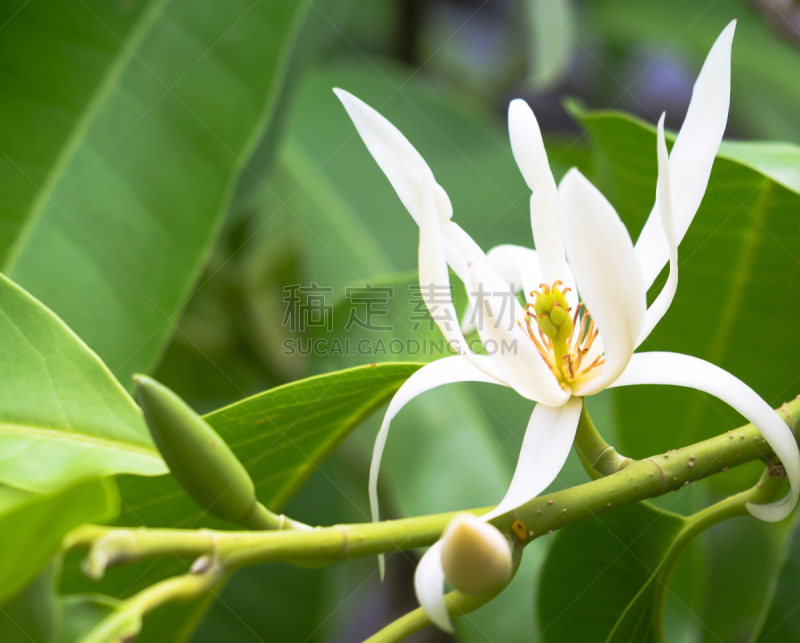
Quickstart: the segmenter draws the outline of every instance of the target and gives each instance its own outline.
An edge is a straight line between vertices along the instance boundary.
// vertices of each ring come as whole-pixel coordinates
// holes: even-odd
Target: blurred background
[[[425,319],[415,332],[411,286],[416,282],[417,228],[374,163],[331,89],[343,87],[379,110],[417,146],[453,202],[456,219],[485,249],[504,242],[531,246],[527,190],[511,156],[505,120],[509,100],[526,98],[537,115],[557,179],[572,165],[587,173],[617,207],[634,239],[652,206],[656,177],[654,123],[665,110],[667,127],[680,128],[701,63],[725,24],[738,18],[733,50],[731,113],[726,138],[800,142],[800,11],[793,0],[675,0],[660,3],[623,0],[318,0],[290,3],[263,0],[223,21],[208,40],[235,47],[238,38],[281,39],[283,70],[270,97],[266,127],[240,162],[240,177],[205,266],[154,373],[202,413],[300,377],[378,361],[424,361],[430,357],[386,354],[307,354],[301,342],[313,339],[437,337]],[[719,161],[698,220],[681,247],[681,284],[676,302],[645,348],[681,351],[711,360],[745,380],[774,407],[798,395],[797,305],[784,299],[798,285],[798,195],[775,187],[780,209],[762,207],[761,179],[731,156]],[[410,552],[389,556],[386,582],[379,582],[376,559],[359,560],[319,570],[273,565],[239,571],[214,603],[164,610],[164,621],[181,612],[181,635],[154,635],[164,623],[147,622],[143,640],[181,640],[196,622],[192,643],[288,641],[359,642],[416,605],[411,584],[416,557]],[[488,505],[502,497],[512,472],[532,406],[509,390],[477,385],[433,390],[399,414],[387,446],[381,489],[384,515],[396,517]],[[669,587],[666,640],[685,642],[747,641],[754,630],[788,524],[772,525],[741,517],[707,532],[686,551]],[[459,621],[459,641],[566,641],[575,621],[617,617],[592,613],[592,590],[625,597],[626,574],[637,574],[635,559],[596,585],[545,566],[555,535],[533,542],[511,587],[487,606]],[[597,396],[588,402],[600,432],[626,456],[644,457],[698,441],[744,423],[732,410],[697,392],[639,387]],[[352,434],[310,477],[282,511],[315,525],[369,520],[366,472],[381,411]],[[685,515],[756,482],[761,468],[753,463],[657,501],[663,508]],[[345,327],[358,303],[346,287],[392,288],[379,331]],[[332,324],[295,324],[286,290],[297,285],[321,291]],[[207,114],[237,108],[239,97],[209,77],[192,81],[206,93]],[[124,0],[113,8],[120,30],[152,6]],[[554,484],[559,489],[587,481],[574,454]],[[121,571],[111,580],[130,593],[144,581]],[[412,638],[416,643],[453,640],[429,627]],[[211,2],[198,2],[183,17],[197,24]],[[68,304],[57,312],[89,333],[98,323],[69,317]],[[97,61],[89,58],[70,82],[79,87]],[[559,609],[547,597],[560,592],[575,597]],[[34,10],[21,2],[7,8],[6,18]],[[168,49],[157,58],[180,81]],[[754,320],[752,295],[770,310]],[[88,584],[66,579],[67,590],[87,591]],[[125,365],[100,351],[115,373]],[[150,152],[157,161],[163,152],[154,140]],[[260,78],[259,59],[246,72]],[[285,341],[300,342],[300,350],[287,351]],[[80,33],[85,15],[69,27]],[[604,536],[588,530],[588,544]],[[90,1],[86,11],[106,11]]]

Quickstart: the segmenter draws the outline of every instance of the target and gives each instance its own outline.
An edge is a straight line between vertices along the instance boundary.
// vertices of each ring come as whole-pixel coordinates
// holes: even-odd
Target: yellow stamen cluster
[[[599,373],[604,361],[603,355],[598,355],[589,365],[584,365],[584,361],[598,335],[598,331],[585,305],[581,301],[574,311],[568,305],[565,295],[570,289],[559,290],[562,281],[556,281],[552,285],[540,284],[541,291],[534,291],[530,294],[536,298],[533,304],[527,304],[526,330],[537,349],[559,382],[564,386],[577,379],[590,379]],[[536,321],[536,328],[531,324],[532,319]]]

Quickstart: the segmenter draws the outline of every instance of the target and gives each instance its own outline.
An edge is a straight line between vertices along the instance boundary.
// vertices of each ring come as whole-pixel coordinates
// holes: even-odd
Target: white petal
[[[643,326],[646,307],[646,293],[642,281],[641,272],[628,232],[609,202],[576,168],[566,174],[559,187],[559,215],[568,259],[576,280],[580,294],[597,326],[605,348],[605,362],[601,375],[572,389],[576,395],[587,395],[599,391],[617,378],[630,359]]]
[[[482,251],[466,233],[450,221],[452,207],[446,193],[436,182],[430,169],[421,156],[405,137],[391,123],[362,101],[342,89],[334,89],[357,128],[368,149],[388,178],[402,201],[420,228],[419,269],[421,295],[445,338],[458,353],[472,360],[476,357],[469,347],[460,329],[450,294],[450,283],[446,261],[450,259],[446,253],[449,247],[456,272],[461,278],[465,269],[463,259],[466,254],[480,264],[482,277],[496,291],[507,290],[507,286],[491,266]],[[500,373],[486,360],[483,365],[493,377],[500,378]],[[448,243],[448,238],[454,234],[457,243]]]
[[[476,296],[476,306],[480,313],[476,324],[481,341],[487,353],[502,376],[502,381],[524,397],[553,406],[560,406],[569,398],[569,394],[562,389],[527,333],[518,323],[522,308],[516,298],[508,295],[508,287],[503,291],[489,290],[485,283],[479,282],[474,270],[470,269],[468,287]]]
[[[573,443],[582,407],[582,399],[573,397],[561,407],[553,408],[540,403],[535,407],[527,428],[516,469],[509,488],[501,503],[493,510],[481,518],[487,520],[517,508],[537,496],[550,485],[564,465]]]
[[[530,292],[538,287],[542,281],[540,265],[536,251],[520,246],[505,244],[490,249],[486,255],[489,261],[508,285],[510,291],[516,295],[519,291],[523,292],[527,301],[533,301]],[[462,329],[465,334],[475,329],[475,298],[470,296],[467,308],[462,320]]]
[[[539,126],[531,109],[523,99],[512,100],[509,106],[509,132],[513,155],[528,186],[533,192],[531,199],[531,223],[535,245],[540,257],[544,282],[549,283],[566,278],[566,268],[564,248],[558,223],[557,206],[557,187],[549,166]]]
[[[448,633],[455,633],[445,602],[445,576],[442,568],[441,555],[442,541],[439,541],[429,548],[419,562],[415,572],[414,581],[415,592],[419,603],[433,623],[438,627]]]
[[[427,200],[423,208],[423,214],[420,218],[420,236],[418,254],[420,294],[433,318],[445,338],[458,353],[473,358],[471,352],[460,328],[451,295],[449,274],[445,256],[444,242],[440,225],[436,218],[432,195],[429,191]]]
[[[466,286],[471,279],[470,273],[477,275],[486,290],[498,292],[511,292],[511,287],[508,282],[476,242],[455,222],[449,221],[442,226],[445,255],[448,263],[459,278]],[[519,313],[523,314],[520,306]]]
[[[452,215],[452,208],[445,192],[436,183],[431,170],[422,157],[401,132],[375,110],[362,101],[346,91],[337,88],[333,90],[346,109],[368,149],[391,183],[403,203],[416,222],[420,226],[428,191],[433,189],[438,208],[447,219]]]
[[[410,400],[423,393],[437,387],[447,384],[472,381],[498,384],[499,382],[485,374],[482,370],[460,356],[453,356],[438,360],[424,366],[413,374],[396,392],[388,407],[375,442],[369,477],[369,492],[372,520],[376,522],[380,520],[379,504],[377,487],[381,461],[392,419]],[[484,356],[476,356],[479,365],[489,364],[489,358]],[[384,572],[383,556],[380,560],[381,579]]]
[[[672,182],[672,200],[678,244],[682,240],[701,202],[707,186],[715,156],[723,136],[727,120],[730,100],[730,61],[732,41],[736,24],[735,19],[724,29],[711,49],[695,84],[687,114],[670,155],[670,170]],[[669,249],[662,228],[657,206],[653,209],[636,245],[636,252],[641,262],[645,286],[649,288],[669,258]]]
[[[781,520],[790,514],[797,502],[800,488],[800,453],[792,432],[775,411],[748,386],[726,371],[714,365],[694,357],[674,353],[652,352],[634,354],[625,372],[612,386],[644,384],[666,384],[694,388],[715,396],[724,401],[753,424],[760,431],[782,462],[791,485],[790,493],[779,501],[764,505],[748,504],[747,509],[756,517],[770,522]]]
[[[678,281],[678,245],[675,233],[674,221],[671,200],[671,181],[668,155],[664,135],[664,113],[658,122],[657,149],[659,176],[657,186],[657,200],[656,209],[660,212],[662,227],[669,249],[669,275],[666,283],[653,303],[646,312],[644,326],[637,343],[638,347],[649,335],[668,309],[671,304],[677,289]]]
[[[510,140],[513,154],[521,172],[529,188],[534,192],[541,190],[556,189],[556,184],[550,169],[540,129],[534,114],[528,104],[522,99],[515,99],[510,102],[509,106],[508,119]]]
[[[492,248],[486,255],[515,293],[521,291],[525,294],[526,300],[532,300],[529,292],[537,288],[542,282],[542,276],[538,253],[534,250],[521,246],[505,244]]]
[[[537,290],[542,283],[546,283],[543,278],[540,263],[541,254],[534,250],[521,246],[509,244],[505,244],[492,248],[486,255],[503,278],[517,293],[520,289],[524,292],[526,301],[533,304],[536,299],[530,295],[531,291]],[[578,304],[577,289],[572,271],[565,262],[565,275],[561,279],[563,288],[571,288],[566,296],[570,306]]]

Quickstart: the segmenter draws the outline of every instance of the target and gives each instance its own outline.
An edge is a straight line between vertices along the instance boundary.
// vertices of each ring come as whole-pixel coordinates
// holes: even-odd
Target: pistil
[[[594,322],[582,301],[574,309],[568,305],[565,294],[571,289],[560,290],[561,281],[557,281],[551,285],[540,284],[541,291],[533,291],[530,295],[536,298],[533,304],[527,304],[526,328],[530,337],[557,380],[565,387],[577,379],[590,379],[599,373],[604,362],[603,356],[599,355],[588,365],[583,368],[583,362],[598,335]],[[536,330],[530,320],[536,320]]]

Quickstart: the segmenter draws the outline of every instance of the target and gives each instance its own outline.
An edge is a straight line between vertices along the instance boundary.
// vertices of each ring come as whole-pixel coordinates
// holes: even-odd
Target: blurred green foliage
[[[415,278],[418,230],[367,153],[331,89],[339,85],[380,109],[421,152],[452,199],[457,221],[486,249],[501,243],[531,244],[527,190],[513,161],[503,120],[509,97],[527,97],[540,119],[555,174],[577,165],[602,188],[635,238],[653,203],[657,175],[653,127],[613,109],[626,110],[651,123],[666,109],[669,125],[679,127],[696,72],[722,26],[735,17],[730,137],[800,142],[800,53],[797,37],[756,1],[704,0],[646,3],[629,0],[512,0],[508,2],[389,0],[223,2],[168,0],[68,3],[16,0],[0,7],[0,267],[62,318],[127,388],[132,371],[151,372],[204,413],[301,377],[323,374],[302,389],[280,389],[207,416],[252,472],[261,501],[314,524],[369,520],[365,479],[380,412],[349,435],[417,366],[381,366],[379,379],[324,380],[325,373],[375,362],[428,361],[430,355],[288,355],[283,341],[437,337],[423,314],[415,334],[410,288]],[[681,278],[676,302],[645,348],[674,349],[711,360],[745,380],[775,406],[798,394],[795,290],[798,277],[798,147],[731,143],[722,147],[703,205],[680,250]],[[390,558],[387,582],[380,586],[372,559],[316,571],[271,565],[238,572],[214,600],[162,609],[146,619],[141,641],[358,641],[413,606],[410,554]],[[400,516],[489,504],[501,496],[512,472],[532,405],[505,389],[476,384],[429,392],[398,415],[387,448],[381,491],[386,514]],[[641,573],[631,556],[658,558],[658,541],[635,539],[648,508],[637,507],[575,528],[532,545],[509,591],[459,624],[459,640],[478,642],[499,631],[505,643],[565,638],[581,622],[587,642],[617,619]],[[675,597],[667,611],[669,641],[746,640],[753,632],[787,526],[740,519],[710,530],[686,554],[671,584]],[[0,584],[4,612],[21,621],[50,613],[54,578],[50,568],[24,593],[10,598],[41,570],[65,530],[81,521],[111,519],[115,508],[96,501],[99,488],[65,487],[34,497],[9,468],[0,496],[0,514],[7,552],[39,542],[15,577]],[[648,456],[740,425],[741,417],[698,393],[639,388],[600,395],[590,403],[598,428],[628,456]],[[84,593],[126,596],[187,566],[176,557],[111,571],[99,586],[80,576],[77,555],[68,555],[59,584],[65,616],[62,639],[32,631],[33,639],[71,641],[95,622],[104,602]],[[202,515],[169,476],[121,478],[121,525],[225,526]],[[797,537],[787,541],[771,596],[760,617],[761,640],[793,641],[791,584]],[[293,330],[285,325],[286,286],[313,283],[330,288],[333,328]],[[746,467],[658,502],[662,508],[687,514],[755,481],[757,468]],[[344,289],[367,284],[395,289],[381,323],[394,326],[390,333],[344,327],[356,307]],[[561,489],[587,479],[574,456],[553,485]],[[74,496],[73,511],[43,527],[39,512]],[[70,457],[62,447],[60,460],[47,460],[59,485]],[[637,543],[621,558],[612,532]],[[29,345],[41,351],[54,327],[46,326]],[[75,387],[69,374],[29,375]],[[55,337],[52,352],[83,349]],[[11,360],[11,332],[0,338],[5,361]],[[588,108],[563,108],[566,96],[577,96]],[[429,628],[416,641],[447,640]],[[256,421],[268,415],[274,428],[259,432]]]

